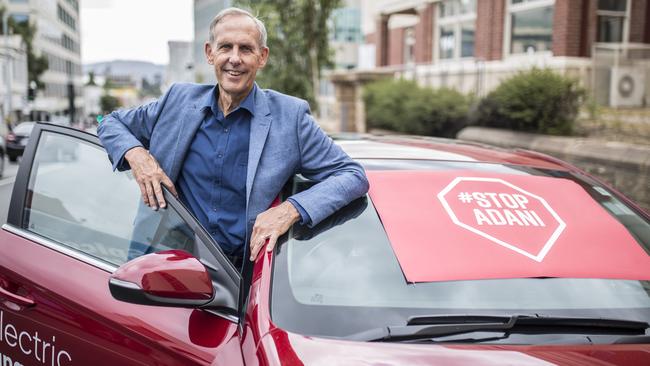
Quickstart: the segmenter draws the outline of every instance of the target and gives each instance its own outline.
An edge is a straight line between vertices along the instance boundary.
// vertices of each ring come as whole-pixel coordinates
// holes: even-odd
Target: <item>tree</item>
[[[144,76],[141,80],[141,87],[139,91],[139,96],[144,97],[150,96],[153,97],[159,97],[161,94],[161,87],[158,81],[151,82]]]
[[[11,17],[9,17],[7,26],[10,34],[19,34],[25,44],[27,56],[28,76],[28,86],[33,81],[36,85],[36,89],[43,89],[45,85],[40,79],[41,75],[48,69],[48,61],[46,57],[42,55],[38,56],[34,53],[33,44],[34,37],[36,33],[36,26],[26,21],[17,22]],[[4,29],[2,22],[6,8],[2,7],[0,10],[0,32]]]
[[[327,22],[333,11],[341,5],[341,0],[239,0],[237,5],[251,9],[253,14],[259,14],[260,19],[264,22],[267,29],[268,37],[267,45],[270,49],[270,56],[266,66],[259,74],[258,81],[261,86],[270,88],[308,100],[313,108],[317,108],[316,99],[322,70],[333,65],[331,59],[332,54],[329,48],[329,42]]]
[[[100,103],[101,109],[104,112],[109,113],[115,110],[121,106],[119,99],[115,97],[108,94],[104,94],[100,99]]]
[[[95,81],[95,73],[92,71],[91,70],[88,74],[89,79],[86,85],[89,86],[95,86],[97,85]]]

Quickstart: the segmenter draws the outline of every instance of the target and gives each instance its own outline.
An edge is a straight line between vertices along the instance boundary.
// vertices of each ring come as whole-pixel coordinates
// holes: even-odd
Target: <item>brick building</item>
[[[646,0],[445,0],[435,1],[390,2],[378,13],[365,15],[375,18],[376,28],[366,30],[366,36],[376,48],[376,66],[406,64],[409,60],[409,54],[403,50],[407,47],[409,30],[415,34],[416,51],[413,60],[417,63],[423,63],[470,57],[488,61],[505,59],[509,56],[529,52],[550,52],[553,56],[590,57],[592,46],[596,43],[650,43],[650,24],[647,20],[650,15],[650,3]],[[409,25],[407,20],[391,25],[391,18],[400,15],[412,15],[413,19]],[[463,48],[456,53],[453,49],[458,41]]]
[[[367,74],[412,78],[421,84],[436,87],[446,86],[481,96],[493,89],[504,79],[519,71],[535,66],[551,68],[561,73],[577,77],[594,95],[600,104],[619,106],[646,106],[650,99],[645,95],[650,88],[650,0],[370,0],[362,2],[362,29],[365,39],[359,61],[367,69],[357,71],[357,75],[334,75],[333,79],[342,95],[355,95],[354,101],[340,99],[341,105],[359,103],[360,90],[355,94],[350,92],[368,79]],[[355,114],[358,129],[362,129],[363,110]]]

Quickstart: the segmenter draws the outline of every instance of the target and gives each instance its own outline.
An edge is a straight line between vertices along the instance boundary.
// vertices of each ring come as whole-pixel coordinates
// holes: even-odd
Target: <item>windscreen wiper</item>
[[[412,317],[408,319],[407,325],[387,326],[368,330],[348,336],[346,339],[380,342],[385,341],[404,341],[425,339],[481,331],[500,331],[507,332],[516,329],[517,331],[528,330],[534,331],[547,330],[550,326],[555,330],[560,329],[562,333],[568,333],[581,334],[587,332],[595,332],[609,334],[643,335],[650,326],[647,322],[619,319],[582,317],[561,317],[532,314],[517,314],[512,315],[437,315]]]

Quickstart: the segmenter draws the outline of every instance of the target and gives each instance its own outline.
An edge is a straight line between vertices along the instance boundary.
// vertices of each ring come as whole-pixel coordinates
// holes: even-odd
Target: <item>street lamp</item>
[[[6,88],[4,111],[5,113],[5,123],[10,122],[10,118],[12,109],[11,100],[12,88],[10,68],[11,66],[10,52],[8,42],[8,23],[9,15],[6,6],[3,15],[3,32],[4,42],[5,64],[4,73]]]

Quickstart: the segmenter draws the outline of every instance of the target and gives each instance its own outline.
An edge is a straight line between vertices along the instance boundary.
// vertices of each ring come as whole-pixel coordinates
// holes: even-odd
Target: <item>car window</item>
[[[113,172],[104,151],[99,146],[65,135],[44,131],[40,137],[29,180],[27,197],[23,213],[23,228],[107,263],[118,266],[133,258],[147,253],[170,249],[181,249],[197,255],[197,238],[192,229],[173,208],[155,211],[143,205],[138,186],[130,172]]]

